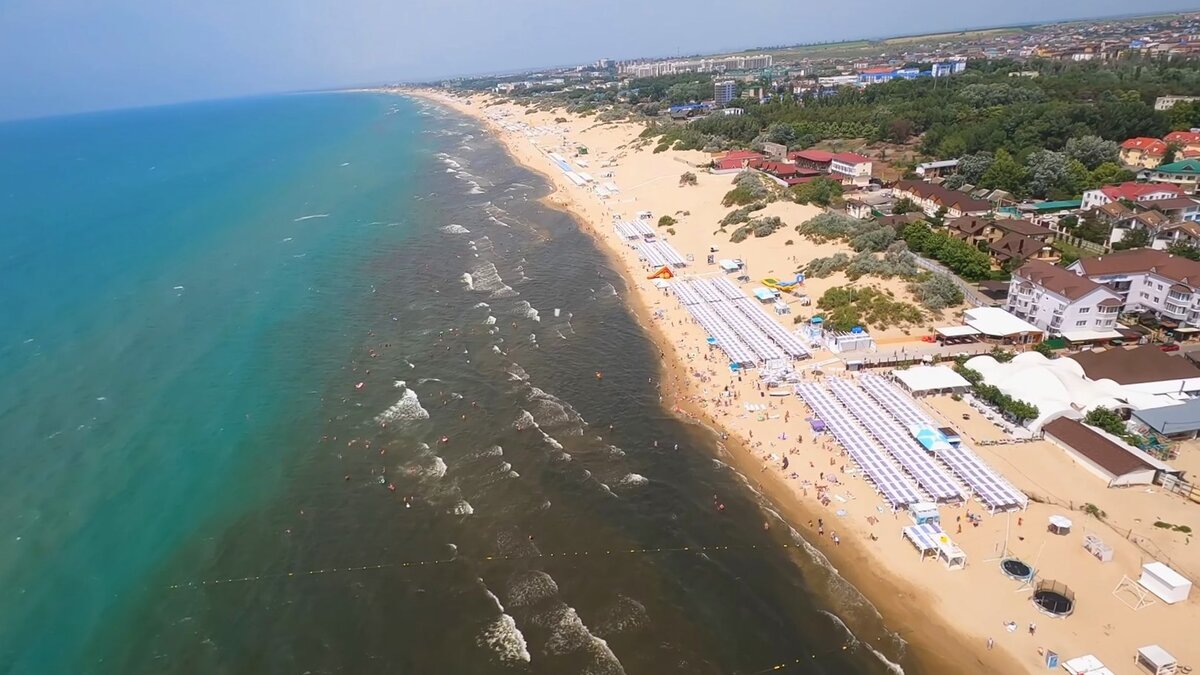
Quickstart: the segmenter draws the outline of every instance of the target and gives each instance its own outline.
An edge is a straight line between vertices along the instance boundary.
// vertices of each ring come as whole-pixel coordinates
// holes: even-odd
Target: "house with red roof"
[[[835,153],[813,149],[806,149],[808,150],[795,151],[788,153],[787,158],[801,166],[810,168],[822,172],[829,172]]]
[[[1192,131],[1175,131],[1166,135],[1162,140],[1169,145],[1175,145],[1180,149],[1181,155],[1186,152],[1196,153],[1200,153],[1200,132]]]
[[[758,168],[766,159],[764,155],[757,152],[745,150],[735,150],[727,153],[722,157],[713,161],[713,173],[720,174],[736,173],[749,168]]]
[[[1121,144],[1119,156],[1122,163],[1129,166],[1148,168],[1154,168],[1160,164],[1165,156],[1168,148],[1166,142],[1158,139],[1147,137],[1137,137],[1128,139]]]
[[[832,177],[841,179],[843,183],[862,185],[869,183],[873,165],[871,159],[855,153],[844,152],[832,155],[829,170]]]
[[[1180,198],[1186,196],[1181,188],[1168,183],[1147,183],[1127,182],[1116,185],[1111,185],[1092,190],[1085,191],[1082,198],[1081,209],[1086,211],[1115,202],[1125,200],[1136,203],[1144,203],[1159,200]]]

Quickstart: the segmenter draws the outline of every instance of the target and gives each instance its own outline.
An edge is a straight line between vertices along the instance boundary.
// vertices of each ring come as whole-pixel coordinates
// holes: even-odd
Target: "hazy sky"
[[[0,0],[0,119],[280,91],[396,81],[584,62],[603,57],[628,58],[899,34],[1123,13],[1184,10],[1200,6],[1200,0],[1006,0],[1000,3],[971,0],[756,0],[752,3],[721,0],[321,0]]]

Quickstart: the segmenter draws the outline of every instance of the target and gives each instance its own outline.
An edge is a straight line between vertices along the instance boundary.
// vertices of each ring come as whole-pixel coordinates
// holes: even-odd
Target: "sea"
[[[0,673],[67,673],[750,674],[781,671],[832,675],[921,672],[902,637],[733,467],[717,433],[673,417],[660,403],[659,352],[624,302],[626,284],[572,217],[538,202],[550,189],[538,175],[515,164],[476,122],[420,100],[372,93],[328,93],[225,101],[0,123]]]

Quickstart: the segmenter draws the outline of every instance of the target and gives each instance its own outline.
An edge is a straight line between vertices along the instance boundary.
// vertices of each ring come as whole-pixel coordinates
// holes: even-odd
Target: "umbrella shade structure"
[[[928,451],[935,453],[952,450],[953,446],[951,444],[942,432],[936,428],[929,426],[910,425],[909,431],[918,442]]]
[[[1066,535],[1070,533],[1072,525],[1072,521],[1064,516],[1058,515],[1051,515],[1048,520],[1048,531],[1057,535]]]

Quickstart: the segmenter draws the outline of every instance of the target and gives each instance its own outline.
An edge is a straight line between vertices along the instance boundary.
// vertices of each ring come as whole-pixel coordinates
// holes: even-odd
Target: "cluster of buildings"
[[[870,183],[873,167],[873,159],[856,153],[844,152],[837,153],[814,149],[787,152],[786,147],[775,144],[767,144],[762,153],[748,150],[731,151],[713,161],[712,172],[718,174],[730,174],[748,170],[754,170],[769,176],[781,185],[790,186],[804,183],[821,176],[832,178],[848,186],[862,187]]]
[[[771,68],[774,63],[774,57],[770,54],[748,55],[682,60],[646,61],[625,62],[618,65],[617,70],[619,75],[630,77],[653,77],[686,73],[718,73],[736,71],[761,71]]]
[[[1200,331],[1200,262],[1151,248],[1137,248],[1081,258],[1065,267],[1055,266],[1040,260],[1029,261],[1012,274],[1006,308],[1015,315],[1033,323],[1052,335],[1061,335],[1071,331],[1095,331],[1097,340],[1121,339],[1114,319],[1123,313],[1152,315],[1159,326],[1181,336],[1189,336]]]

